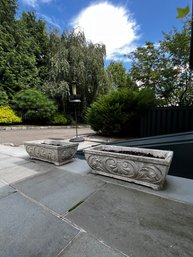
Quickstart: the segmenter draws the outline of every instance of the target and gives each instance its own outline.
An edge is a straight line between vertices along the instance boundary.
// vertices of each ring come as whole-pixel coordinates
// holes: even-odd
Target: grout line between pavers
[[[64,254],[65,249],[70,245],[74,242],[72,241],[75,241],[77,237],[80,237],[78,236],[82,233],[80,230],[78,234],[77,232],[77,235],[69,241],[67,245],[54,257],[59,257],[63,252]],[[85,233],[84,231],[83,233]]]
[[[96,240],[100,243],[108,248],[121,254],[126,257],[130,257],[121,251],[115,248],[113,248],[105,243],[103,240],[99,240],[99,239],[93,236],[95,239]]]
[[[131,186],[130,181],[127,187],[127,185],[124,185],[120,183],[121,184],[112,181],[108,181],[106,180],[104,181],[108,184],[111,184],[117,186],[123,187],[124,188],[138,191],[149,194],[155,196],[159,197],[159,198],[168,200],[189,205],[193,206],[193,203],[180,199],[175,198],[172,196],[164,194],[166,195],[162,195],[161,192],[161,191],[157,191],[152,189],[152,191],[148,191],[150,190],[150,188],[146,188],[145,186],[138,185],[133,183],[132,185],[134,186]],[[158,193],[160,192],[160,194]]]
[[[41,207],[45,210],[47,211],[61,220],[64,221],[78,230],[82,232],[86,232],[83,228],[79,226],[72,221],[66,218],[67,214],[69,214],[69,212],[68,211],[63,214],[59,214],[53,210],[49,208],[43,204],[32,198],[22,192],[15,187],[13,186],[11,186],[12,188],[16,190],[16,192],[17,192],[30,201]],[[88,200],[91,197],[103,187],[108,183],[104,182],[104,184],[97,189],[97,190],[92,193],[87,197],[84,200],[84,202]],[[78,205],[77,209],[79,207]]]
[[[60,257],[61,254],[65,253],[65,251],[67,248],[68,247],[82,234],[84,233],[88,235],[90,237],[97,241],[98,243],[103,245],[114,252],[116,252],[120,254],[124,257],[130,257],[124,253],[116,248],[114,248],[106,244],[103,240],[99,240],[95,235],[88,233],[90,232],[85,231],[81,231],[70,241],[69,242],[55,257]]]
[[[78,209],[81,205],[85,203],[99,191],[107,184],[106,181],[102,181],[105,183],[99,187],[93,192],[86,197],[82,200],[83,202],[79,205],[78,205],[76,209]],[[62,215],[62,218],[65,220],[69,220],[65,217],[71,212],[68,211],[66,212]]]
[[[79,226],[77,226],[71,222],[67,221],[69,220],[64,220],[61,214],[59,214],[53,210],[44,205],[43,204],[28,196],[19,190],[15,188],[19,194],[20,194],[25,198],[32,202],[40,207],[44,208],[42,209],[44,210],[49,212],[49,213],[63,221],[64,221],[78,230],[81,230],[77,227]],[[81,231],[84,231],[82,228]]]

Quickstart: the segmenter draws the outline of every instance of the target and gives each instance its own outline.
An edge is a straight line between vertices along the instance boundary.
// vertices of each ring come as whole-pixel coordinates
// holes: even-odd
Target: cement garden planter
[[[63,140],[38,140],[34,141],[29,141],[24,143],[25,148],[27,152],[31,158],[40,160],[50,162],[56,165],[62,165],[66,163],[70,162],[76,153],[78,147],[78,143],[63,142],[65,141]]]
[[[156,190],[158,190],[162,188],[166,178],[172,159],[173,155],[173,151],[168,151],[149,149],[142,148],[126,147],[106,145],[102,145],[90,148],[84,150],[85,157],[89,165],[92,169],[94,173],[103,175],[127,181],[132,182],[143,185],[148,186]]]

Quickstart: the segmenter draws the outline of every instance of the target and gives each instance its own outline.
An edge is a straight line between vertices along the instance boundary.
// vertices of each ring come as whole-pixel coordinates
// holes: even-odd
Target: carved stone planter
[[[43,141],[38,140],[34,141],[29,141],[24,143],[25,148],[27,152],[31,158],[49,162],[53,163],[56,165],[62,165],[66,163],[70,162],[76,153],[78,147],[78,143],[72,143],[64,142],[64,140],[45,140]]]
[[[171,163],[173,155],[173,151],[167,151],[139,148],[127,147],[104,145],[94,147],[90,148],[84,150],[86,160],[93,171],[93,173],[99,174],[135,183],[143,185],[148,186],[156,190],[161,189],[163,185]]]

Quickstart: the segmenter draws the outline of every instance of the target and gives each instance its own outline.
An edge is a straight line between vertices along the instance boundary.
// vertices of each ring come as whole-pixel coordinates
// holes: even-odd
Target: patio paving
[[[0,256],[5,257],[101,257],[121,257],[125,256],[134,257],[192,257],[193,249],[193,181],[186,179],[168,176],[166,185],[163,191],[155,191],[149,188],[101,176],[97,176],[90,173],[90,169],[85,160],[76,159],[70,163],[59,167],[39,161],[30,160],[23,147],[0,146]]]
[[[191,256],[193,249],[193,206],[173,201],[136,190],[122,187],[116,185],[108,184],[95,194],[78,208],[67,215],[67,218],[80,226],[85,230],[106,243],[108,245],[123,252],[129,256],[144,257],[161,257],[184,256]]]
[[[65,168],[61,170],[54,168],[55,170],[42,175],[36,176],[25,180],[19,183],[11,184],[15,189],[23,193],[27,196],[46,206],[57,213],[62,215],[79,203],[83,201],[99,188],[105,184],[103,181],[98,179],[94,177],[93,178],[86,176],[82,176],[78,174],[68,173],[70,172],[65,172]]]
[[[30,257],[34,256],[43,257],[52,257],[57,255],[79,232],[76,228],[59,219],[50,213],[24,197],[18,193],[14,193],[0,200],[0,256],[5,257],[12,257],[16,256],[23,257]]]

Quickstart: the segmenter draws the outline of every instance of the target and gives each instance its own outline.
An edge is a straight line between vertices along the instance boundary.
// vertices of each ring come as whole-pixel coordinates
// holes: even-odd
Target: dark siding
[[[145,112],[141,118],[140,127],[140,137],[153,136],[167,134],[185,132],[189,131],[193,131],[193,107],[156,107]]]

